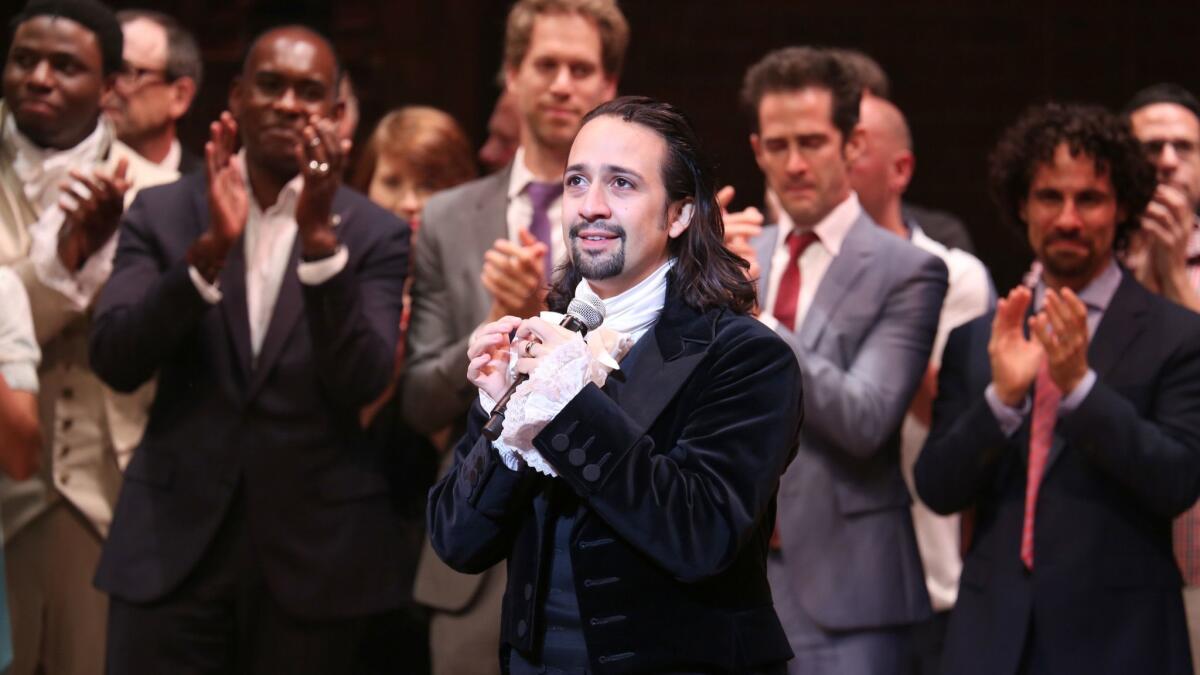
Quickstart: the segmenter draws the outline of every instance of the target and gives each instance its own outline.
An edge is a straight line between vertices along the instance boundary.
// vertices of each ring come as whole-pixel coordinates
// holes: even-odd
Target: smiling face
[[[73,148],[95,129],[102,98],[109,91],[109,81],[103,74],[102,52],[96,35],[75,21],[61,17],[37,16],[22,23],[16,29],[4,68],[3,83],[4,98],[13,113],[18,129],[38,145],[58,149]]]
[[[339,119],[342,108],[335,100],[336,60],[327,43],[305,29],[283,28],[269,32],[258,40],[247,60],[242,74],[231,90],[230,109],[239,124],[249,163],[263,168],[282,177],[289,177],[298,172],[294,150],[301,139],[301,132],[311,115]]]
[[[847,142],[834,124],[832,116],[833,95],[829,89],[809,87],[803,89],[766,93],[758,104],[759,132],[750,137],[757,164],[765,175],[768,184],[778,196],[784,209],[797,226],[813,227],[850,195],[848,165],[856,159],[862,148],[861,132],[856,131]]]
[[[126,72],[120,73],[116,79],[113,95],[106,98],[105,110],[120,138],[136,141],[160,135],[185,113],[191,101],[191,91],[179,82],[168,82],[166,73],[168,55],[167,30],[150,19],[139,18],[123,24],[124,46],[123,56]]]
[[[654,272],[669,258],[669,241],[681,235],[689,226],[691,206],[683,201],[669,203],[662,177],[667,148],[664,139],[646,127],[611,116],[601,116],[590,121],[581,129],[570,150],[562,201],[564,238],[567,242],[573,263],[601,297],[611,297],[631,288]]]
[[[1027,227],[1030,244],[1044,268],[1047,284],[1053,287],[1064,285],[1077,291],[1083,288],[1103,270],[1112,258],[1116,226],[1123,218],[1108,171],[1097,167],[1093,157],[1081,153],[1073,157],[1066,143],[1057,146],[1051,162],[1038,165],[1031,180],[1027,198],[1020,208],[1019,215]]]
[[[506,69],[506,89],[514,96],[521,121],[524,142],[536,143],[548,149],[565,149],[570,146],[584,115],[599,104],[613,98],[616,86],[615,79],[604,72],[601,60],[602,49],[600,33],[594,22],[578,14],[542,14],[535,17],[528,49],[519,65]]]

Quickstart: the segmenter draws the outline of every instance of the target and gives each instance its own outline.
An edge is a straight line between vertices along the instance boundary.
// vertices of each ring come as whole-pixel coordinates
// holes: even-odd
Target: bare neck
[[[167,127],[160,133],[140,139],[131,139],[126,142],[134,151],[154,164],[159,164],[167,157],[176,138],[176,128],[172,125]]]
[[[562,179],[569,153],[569,147],[561,149],[543,146],[535,142],[531,142],[524,145],[524,163],[526,167],[535,177],[538,181],[551,182],[556,182]]]

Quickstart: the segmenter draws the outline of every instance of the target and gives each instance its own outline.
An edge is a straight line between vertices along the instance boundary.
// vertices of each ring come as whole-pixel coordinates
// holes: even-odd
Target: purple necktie
[[[546,245],[546,254],[543,259],[544,269],[544,279],[546,283],[550,282],[554,262],[551,240],[551,229],[548,213],[550,205],[562,194],[563,186],[561,182],[531,182],[525,187],[532,206],[532,214],[529,229],[532,235]]]

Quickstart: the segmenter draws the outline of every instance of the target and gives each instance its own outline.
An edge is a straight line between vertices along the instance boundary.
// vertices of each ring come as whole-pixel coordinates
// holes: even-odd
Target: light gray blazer
[[[771,558],[771,579],[776,605],[801,606],[821,627],[848,630],[912,623],[928,616],[931,611],[909,509],[910,497],[900,471],[899,428],[927,366],[949,277],[944,262],[879,227],[864,212],[853,225],[826,272],[798,331],[776,328],[797,355],[804,378],[804,417],[798,453],[781,480],[777,509],[783,555]],[[761,267],[760,296],[763,300],[779,227],[767,226],[754,242]]]
[[[478,392],[467,379],[467,345],[471,333],[486,317],[493,299],[480,282],[484,255],[497,239],[508,237],[506,218],[510,168],[433,195],[426,205],[414,247],[412,271],[412,305],[406,343],[406,361],[401,383],[403,416],[408,425],[425,435],[451,425],[451,444],[462,434],[466,415]],[[414,596],[417,601],[439,610],[464,613],[480,595],[483,584],[505,584],[503,564],[479,575],[465,575],[452,570],[437,557],[426,540],[416,574]],[[447,452],[440,474],[447,470],[454,454]],[[498,625],[498,617],[480,617],[481,622]]]

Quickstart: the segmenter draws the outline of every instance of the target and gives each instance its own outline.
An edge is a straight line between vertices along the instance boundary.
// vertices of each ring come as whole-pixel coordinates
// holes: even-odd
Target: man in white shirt
[[[937,675],[948,614],[956,598],[962,564],[960,550],[960,517],[936,515],[917,499],[913,483],[913,466],[929,432],[931,405],[936,392],[936,378],[946,337],[952,329],[988,311],[995,299],[988,271],[978,259],[961,249],[949,249],[927,236],[917,220],[905,219],[901,201],[916,169],[911,137],[904,114],[890,101],[865,93],[861,105],[860,126],[865,137],[865,148],[851,167],[850,180],[865,210],[878,225],[941,259],[949,270],[949,285],[941,313],[929,366],[901,428],[901,464],[905,480],[913,496],[912,515],[934,616],[930,621],[914,625],[913,652],[917,673]]]
[[[519,121],[521,146],[507,169],[434,196],[428,201],[414,248],[412,313],[407,336],[408,361],[402,379],[402,405],[407,423],[426,435],[450,425],[452,438],[460,435],[476,389],[465,377],[467,340],[479,325],[505,315],[534,316],[542,307],[551,269],[564,258],[561,218],[562,177],[570,147],[584,114],[615,94],[629,33],[626,21],[613,0],[524,0],[513,5],[507,22],[503,66],[507,96],[513,99]],[[444,566],[428,548],[423,552],[415,590],[417,599],[436,610],[431,623],[431,648],[435,673],[498,673],[499,610],[505,572],[501,567],[476,576],[461,575]]]
[[[116,79],[112,94],[104,100],[106,115],[112,120],[119,139],[150,161],[165,168],[185,174],[202,167],[200,158],[183,149],[177,137],[177,123],[187,113],[202,82],[203,60],[195,39],[174,17],[148,10],[125,10],[117,14],[124,36],[123,66]]]
[[[404,672],[406,664],[375,660],[390,657],[387,628],[409,596],[408,523],[393,505],[392,463],[399,448],[380,448],[359,426],[359,411],[387,387],[394,358],[407,262],[409,232],[396,217],[340,184],[347,146],[336,137],[338,61],[328,41],[308,28],[289,26],[268,31],[255,41],[229,94],[230,109],[210,128],[206,171],[141,194],[126,216],[112,276],[100,296],[90,348],[96,370],[113,387],[127,391],[156,376],[159,390],[144,439],[130,465],[96,575],[96,585],[112,594],[106,671],[112,674],[206,672],[291,673]]]
[[[849,167],[864,150],[864,137],[858,123],[861,87],[853,72],[830,50],[795,47],[771,52],[745,74],[742,97],[756,130],[749,138],[758,164],[782,204],[781,224],[766,226],[754,243],[760,268],[760,317],[793,347],[804,375],[804,422],[797,456],[781,480],[776,553],[767,560],[773,597],[796,657],[788,666],[792,673],[896,673],[908,669],[908,626],[928,618],[930,610],[910,515],[910,499],[900,471],[899,428],[927,365],[947,284],[947,269],[939,259],[882,230],[863,209],[849,182]]]
[[[110,10],[95,1],[63,2],[30,2],[16,18],[12,43],[4,66],[4,102],[0,106],[0,264],[11,264],[19,274],[29,298],[36,335],[44,355],[38,395],[43,439],[39,473],[29,481],[0,480],[0,510],[3,514],[15,653],[12,673],[95,673],[103,659],[107,598],[90,584],[121,484],[121,471],[142,433],[152,393],[151,386],[125,397],[104,386],[93,372],[86,346],[94,295],[108,277],[116,244],[115,231],[124,207],[139,188],[173,180],[177,174],[151,165],[117,140],[101,113],[101,103],[121,65],[122,32]]]

